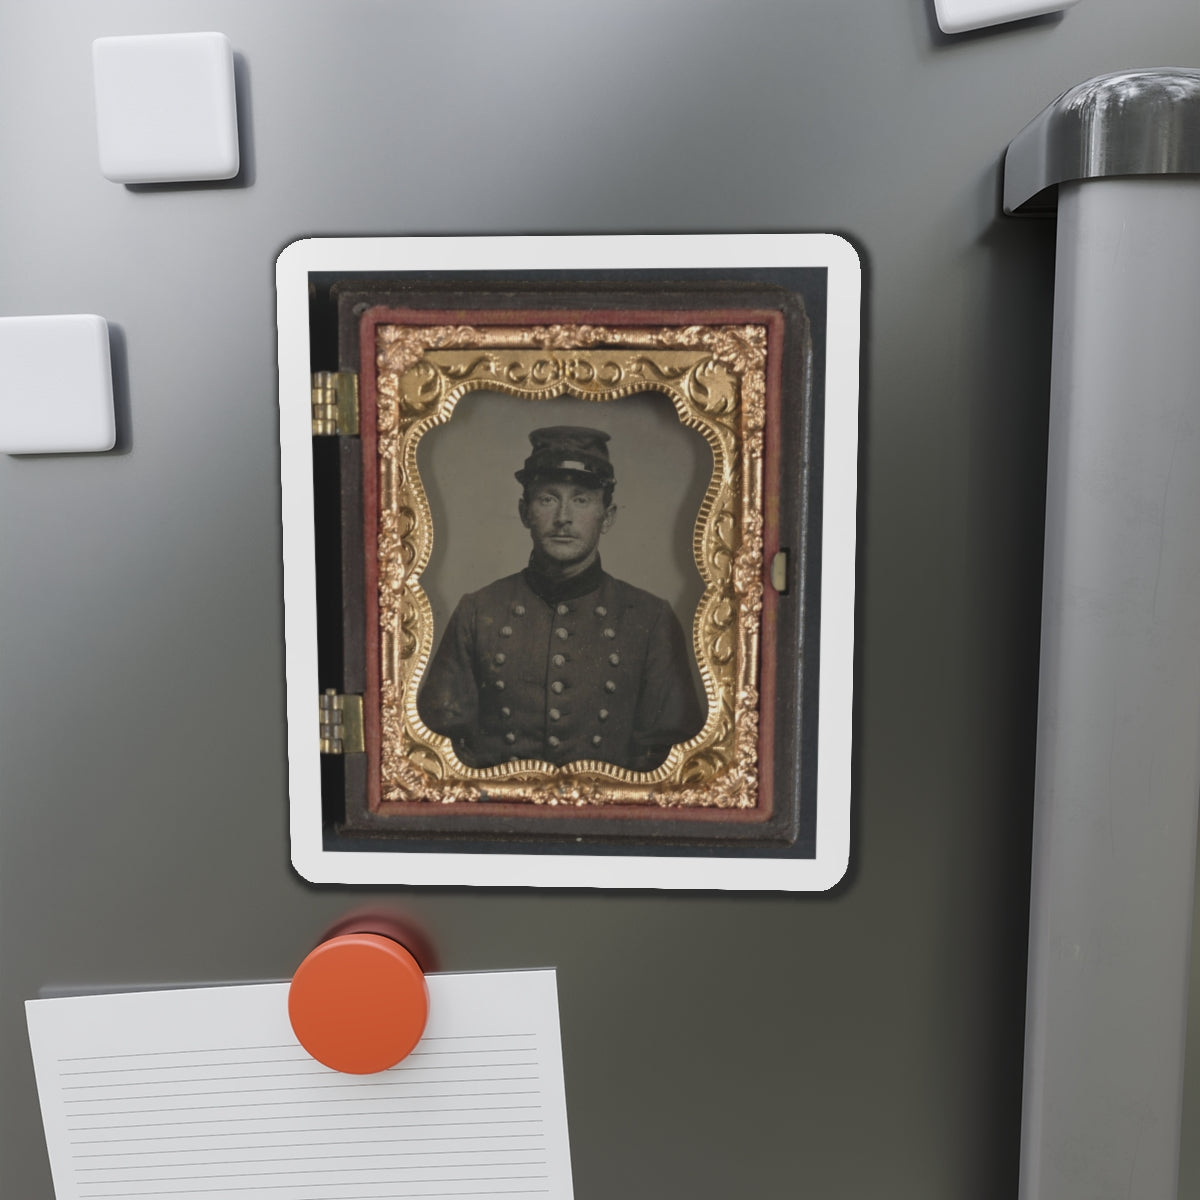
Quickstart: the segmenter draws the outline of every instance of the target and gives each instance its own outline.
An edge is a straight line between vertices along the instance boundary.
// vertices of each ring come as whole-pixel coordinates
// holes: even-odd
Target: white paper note
[[[220,1197],[225,1200],[402,1200],[437,1197],[570,1200],[572,1192],[555,977],[553,970],[429,975],[430,1013],[424,1037],[408,1057],[389,1071],[367,1076],[342,1075],[315,1062],[296,1042],[287,1016],[287,983],[47,999],[27,1002],[28,1025],[57,1200],[104,1200],[108,1197]]]

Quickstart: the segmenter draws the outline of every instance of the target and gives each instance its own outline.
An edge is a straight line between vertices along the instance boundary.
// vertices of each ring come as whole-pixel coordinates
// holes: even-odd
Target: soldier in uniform
[[[652,770],[663,762],[671,746],[695,735],[703,725],[703,712],[693,684],[688,646],[678,619],[666,601],[606,574],[601,565],[597,543],[615,522],[614,475],[607,447],[609,434],[589,428],[560,426],[531,431],[532,450],[516,477],[523,487],[518,512],[534,543],[528,567],[463,597],[452,615],[427,672],[418,699],[418,710],[427,727],[451,738],[458,758],[470,767],[484,767],[522,758],[559,764],[592,758],[636,771]]]

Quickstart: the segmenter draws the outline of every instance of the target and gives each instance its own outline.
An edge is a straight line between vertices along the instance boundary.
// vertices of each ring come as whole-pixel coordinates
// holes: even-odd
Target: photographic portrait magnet
[[[858,256],[841,237],[810,235],[320,238],[291,243],[277,261],[285,621],[292,863],[306,880],[329,883],[822,891],[843,877],[850,847],[860,288]]]

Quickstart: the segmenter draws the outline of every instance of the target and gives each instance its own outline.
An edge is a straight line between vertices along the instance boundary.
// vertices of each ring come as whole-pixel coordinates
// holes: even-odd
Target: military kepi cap
[[[557,426],[532,430],[529,435],[532,449],[521,470],[516,472],[516,479],[525,486],[537,480],[562,479],[580,482],[592,487],[602,487],[615,481],[607,447],[611,435],[596,429],[572,426]]]

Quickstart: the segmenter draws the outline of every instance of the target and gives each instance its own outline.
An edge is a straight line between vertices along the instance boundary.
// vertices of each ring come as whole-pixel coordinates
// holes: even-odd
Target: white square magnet
[[[1079,0],[935,0],[935,9],[939,25],[943,33],[955,34],[1061,11],[1073,6]]]
[[[0,451],[10,454],[110,451],[116,442],[108,325],[101,316],[85,314],[0,318]]]
[[[109,37],[94,40],[92,49],[100,168],[106,178],[119,183],[189,182],[232,178],[240,170],[232,44],[222,33],[195,33]]]

